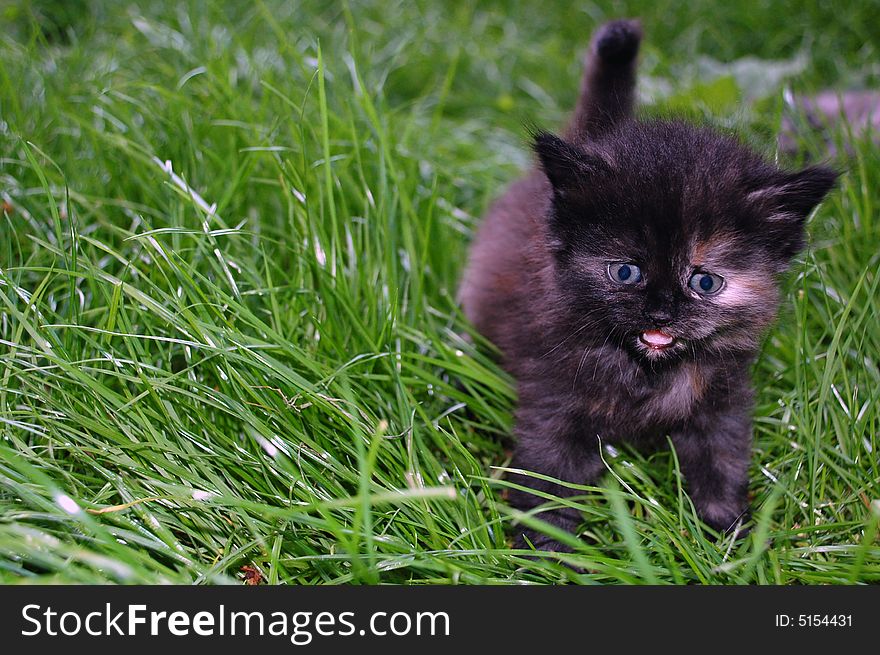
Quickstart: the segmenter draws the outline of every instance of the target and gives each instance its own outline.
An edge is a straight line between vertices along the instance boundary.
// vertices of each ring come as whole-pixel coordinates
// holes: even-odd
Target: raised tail
[[[578,101],[573,117],[565,135],[571,139],[587,139],[597,136],[632,114],[635,98],[637,56],[642,36],[641,24],[636,20],[617,20],[605,24],[599,28],[592,39]]]

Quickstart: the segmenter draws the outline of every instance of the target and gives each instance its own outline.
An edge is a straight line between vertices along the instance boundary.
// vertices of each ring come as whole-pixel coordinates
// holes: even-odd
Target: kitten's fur
[[[802,246],[804,220],[835,183],[836,173],[821,166],[790,173],[771,165],[730,137],[674,121],[639,121],[632,118],[636,61],[641,32],[637,21],[616,21],[602,27],[593,40],[577,109],[564,139],[541,132],[533,144],[541,165],[519,180],[490,208],[473,245],[460,296],[466,315],[503,353],[503,364],[517,379],[516,448],[513,466],[574,483],[593,483],[604,472],[599,442],[673,440],[694,503],[705,522],[720,530],[732,529],[746,513],[752,403],[749,370],[763,331],[773,322],[778,303],[777,278]],[[725,284],[715,296],[701,296],[686,285],[694,270],[722,275]],[[608,265],[615,262],[633,262],[642,269],[642,282],[630,285],[611,281]],[[577,493],[569,488],[516,474],[512,481],[535,490],[565,496]],[[573,532],[581,517],[569,508],[542,512],[541,518]],[[652,351],[638,336],[655,329],[677,339],[671,347]],[[513,492],[510,502],[526,511],[545,501],[529,492]],[[564,546],[528,530],[525,536],[539,548],[559,550]]]

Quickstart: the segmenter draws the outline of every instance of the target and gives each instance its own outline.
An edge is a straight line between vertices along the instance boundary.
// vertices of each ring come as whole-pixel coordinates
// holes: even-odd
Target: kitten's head
[[[837,175],[830,169],[817,166],[794,172],[781,171],[727,136],[675,122],[629,123],[589,144],[573,144],[546,133],[536,134],[535,149],[554,192],[546,233],[556,260],[561,299],[578,315],[582,313],[585,330],[620,344],[635,356],[657,362],[678,357],[756,348],[763,330],[773,321],[778,303],[778,278],[804,243],[804,220],[832,187]]]

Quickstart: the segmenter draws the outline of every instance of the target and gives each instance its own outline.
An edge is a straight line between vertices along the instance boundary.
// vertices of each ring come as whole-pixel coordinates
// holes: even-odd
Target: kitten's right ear
[[[587,152],[548,132],[539,131],[534,134],[533,141],[533,148],[539,159],[542,169],[558,194],[563,195],[568,191],[583,187],[585,181],[602,170],[607,169],[605,162],[598,157]]]

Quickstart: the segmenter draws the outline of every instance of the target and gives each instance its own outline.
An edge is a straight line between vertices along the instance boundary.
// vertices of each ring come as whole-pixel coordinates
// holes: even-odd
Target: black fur
[[[642,30],[634,21],[616,21],[599,29],[590,52],[581,97],[565,139],[543,132],[535,134],[534,147],[540,166],[513,184],[488,212],[473,246],[461,290],[463,308],[478,330],[501,348],[504,365],[517,379],[516,450],[513,466],[574,483],[594,483],[604,471],[598,444],[620,441],[653,442],[668,435],[675,445],[692,499],[705,522],[721,531],[733,527],[747,511],[747,474],[751,453],[752,392],[748,373],[762,334],[774,319],[778,304],[777,279],[803,244],[804,219],[832,187],[837,174],[822,166],[791,173],[778,169],[730,137],[675,121],[638,121],[632,118],[636,57]],[[687,283],[694,273],[722,276],[721,291],[703,296]],[[636,285],[612,280],[609,264],[638,264],[643,277]],[[581,519],[574,510],[556,509],[541,514],[544,519],[573,532]],[[575,493],[566,487],[518,475],[513,480],[534,490],[565,496]],[[514,492],[510,502],[525,511],[545,502],[530,492]],[[530,532],[527,537],[540,548],[561,549],[562,545]],[[676,339],[670,347],[651,349],[643,339]]]

